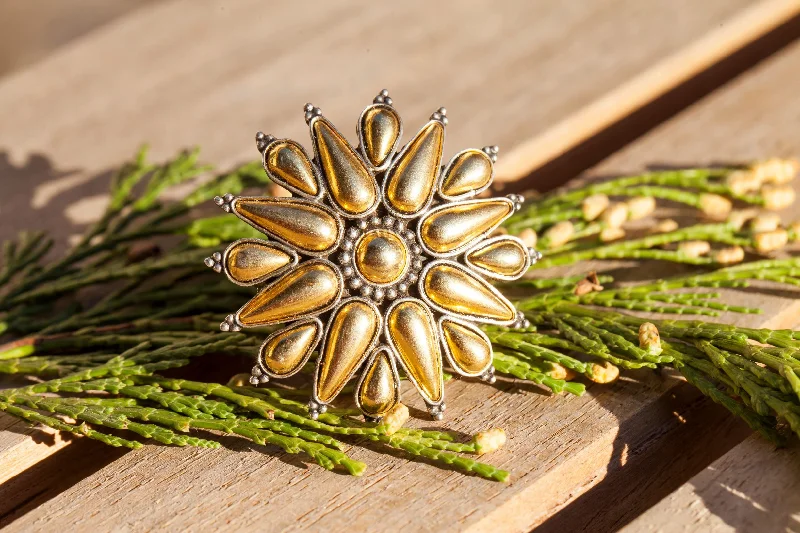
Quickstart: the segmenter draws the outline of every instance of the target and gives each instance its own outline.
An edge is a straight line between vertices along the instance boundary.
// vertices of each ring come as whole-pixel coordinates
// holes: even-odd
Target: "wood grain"
[[[528,530],[625,467],[632,451],[638,461],[659,461],[652,453],[672,437],[691,455],[691,443],[679,429],[699,405],[681,382],[667,375],[632,373],[612,386],[591,386],[586,397],[547,397],[528,386],[505,381],[496,387],[459,381],[448,385],[448,428],[469,432],[501,425],[511,435],[507,447],[490,456],[493,463],[514,470],[514,481],[508,487],[398,458],[388,460],[369,450],[352,450],[352,454],[371,466],[362,478],[339,477],[298,463],[296,459],[234,439],[226,440],[226,448],[212,451],[149,446],[131,453],[10,524],[9,531],[60,527],[141,530],[153,529],[241,529],[353,531],[377,528],[449,531]],[[700,104],[602,165],[597,174],[635,169],[654,162],[682,162],[713,158],[732,159],[800,152],[800,141],[796,127],[800,104],[790,93],[798,84],[796,48]],[[800,303],[792,293],[767,296],[753,291],[725,293],[728,299],[742,305],[762,306],[767,313],[762,317],[729,315],[722,318],[744,324],[787,328],[796,324]],[[624,522],[625,516],[604,510],[582,510],[598,531],[612,528],[601,513]],[[626,498],[636,498],[638,490],[652,479],[631,479]],[[411,400],[412,407],[421,408],[421,402]]]
[[[11,166],[33,181],[19,187],[49,184],[32,213],[44,225],[74,232],[76,212],[90,218],[97,207],[73,201],[102,185],[103,171],[125,158],[139,139],[151,140],[158,156],[194,140],[209,148],[208,159],[228,163],[251,156],[251,131],[269,126],[269,132],[301,138],[300,104],[313,98],[337,123],[354,117],[376,89],[388,85],[403,115],[418,123],[440,103],[439,87],[447,87],[451,120],[450,154],[460,147],[496,141],[512,146],[545,130],[655,62],[683,48],[697,36],[740,11],[746,2],[667,2],[642,3],[621,0],[573,9],[557,1],[493,12],[485,3],[456,8],[425,3],[427,18],[413,17],[407,9],[420,6],[325,4],[312,11],[293,5],[225,4],[225,11],[204,11],[176,1],[129,16],[34,67],[0,83],[0,145],[9,151]],[[394,529],[469,530],[525,530],[542,521],[626,463],[630,450],[645,458],[668,438],[682,435],[680,420],[706,408],[673,378],[642,371],[609,387],[592,387],[584,398],[543,396],[536,388],[507,381],[495,387],[458,381],[448,387],[448,427],[469,432],[502,425],[511,434],[509,445],[491,457],[492,462],[515,471],[515,481],[508,487],[398,458],[389,460],[367,449],[352,452],[371,466],[364,478],[339,477],[299,463],[296,458],[234,439],[226,439],[227,448],[213,451],[149,446],[129,454],[12,523],[10,530],[66,528],[170,529],[369,530],[382,523]],[[679,159],[705,140],[691,118],[682,127],[682,145],[634,147],[618,161],[619,168],[660,158]],[[791,298],[736,295],[739,304],[764,306],[773,326],[790,326],[799,307]],[[446,34],[448,28],[482,28],[460,40]],[[24,166],[14,162],[37,150],[48,156]],[[15,217],[32,199],[15,191],[16,206]],[[765,138],[791,138],[792,131],[760,131]],[[736,432],[735,428],[721,424],[720,432]],[[718,148],[706,143],[704,156]],[[767,116],[781,111],[768,107]]]
[[[151,142],[154,158],[166,157],[186,145],[199,144],[205,148],[205,157],[223,167],[254,156],[253,133],[259,129],[299,139],[307,138],[300,108],[307,99],[316,102],[339,124],[354,123],[359,111],[378,89],[389,86],[410,130],[443,102],[450,108],[449,154],[469,145],[500,144],[504,150],[517,146],[609,92],[618,84],[690,45],[708,31],[751,12],[749,0],[712,0],[699,9],[692,0],[648,2],[647,8],[635,0],[605,0],[581,8],[553,0],[498,5],[487,1],[429,3],[422,0],[400,3],[318,3],[312,10],[291,1],[269,5],[253,0],[234,3],[170,1],[134,12],[70,44],[51,57],[0,82],[0,171],[5,189],[0,198],[0,241],[23,229],[46,229],[62,242],[96,217],[104,204],[109,170],[128,158],[142,141]],[[773,13],[785,12],[778,3],[757,3]],[[33,449],[44,458],[54,450],[39,445]]]
[[[800,12],[800,3],[796,0],[779,0],[754,4],[734,18],[701,36],[676,53],[654,64],[631,79],[626,81],[590,104],[582,107],[550,128],[545,132],[522,143],[498,166],[497,177],[499,181],[513,181],[562,154],[575,144],[577,139],[585,140],[624,117],[723,59],[733,51],[754,40]]]
[[[761,438],[754,435],[709,466],[679,489],[623,529],[624,533],[655,532],[669,533],[701,531],[711,533],[746,531],[778,531],[793,532],[800,531],[800,448],[795,441],[788,449],[777,449]]]
[[[202,145],[206,159],[223,167],[256,157],[253,136],[257,130],[301,140],[309,138],[301,113],[305,101],[315,102],[352,139],[359,111],[384,87],[389,89],[411,133],[440,105],[448,106],[450,120],[446,157],[468,146],[501,145],[501,156],[544,132],[660,61],[684,49],[712,29],[729,24],[754,3],[750,0],[707,0],[700,9],[694,0],[606,0],[581,5],[551,0],[499,3],[482,0],[439,2],[412,0],[405,2],[317,2],[312,7],[296,2],[194,2],[174,0],[133,12],[68,45],[49,58],[0,82],[0,172],[14,183],[0,198],[0,240],[21,228],[47,228],[62,239],[77,232],[102,206],[109,171],[131,156],[141,142],[149,142],[156,158],[168,157],[181,147]],[[770,11],[780,4],[770,1],[764,4]]]
[[[47,428],[38,427],[4,414],[0,418],[0,448],[2,461],[0,465],[0,485],[34,465],[44,458],[54,453],[65,446],[71,439],[65,439],[63,434]]]
[[[636,170],[647,166],[707,164],[715,162],[743,161],[761,158],[767,155],[794,156],[800,153],[800,134],[796,126],[800,121],[800,103],[794,95],[800,86],[800,75],[795,67],[800,59],[800,42],[780,53],[729,86],[696,105],[639,140],[632,147],[612,156],[592,172],[598,176]],[[636,517],[654,502],[642,502],[641,496],[635,492],[629,495],[631,504],[620,506],[621,513],[605,512],[584,513],[580,504],[565,516],[557,517],[550,526],[570,530],[578,530],[590,524],[600,530],[615,530]],[[764,314],[770,327],[777,327],[771,318],[771,312],[783,317],[785,327],[797,327],[800,323],[796,296]],[[772,300],[771,292],[766,292],[755,301],[758,307]],[[786,222],[797,219],[796,209],[782,214]]]
[[[36,0],[32,2],[3,2],[0,6],[0,75],[4,75],[13,69],[19,69],[51,53],[55,49],[72,40],[152,0],[118,0],[111,2],[104,0],[73,0],[67,3],[59,0]]]

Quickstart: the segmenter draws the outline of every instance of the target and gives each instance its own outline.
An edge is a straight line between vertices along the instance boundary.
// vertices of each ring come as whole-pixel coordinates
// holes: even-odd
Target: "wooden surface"
[[[451,2],[317,2],[310,8],[299,2],[270,3],[249,0],[236,2],[162,2],[120,18],[27,69],[0,81],[0,170],[16,183],[11,192],[0,196],[0,240],[22,227],[45,227],[66,238],[97,213],[103,201],[109,170],[131,156],[141,142],[149,142],[155,157],[168,157],[179,149],[196,144],[203,147],[206,160],[223,167],[256,157],[254,134],[258,130],[303,141],[309,139],[301,108],[308,101],[317,104],[352,140],[358,115],[380,89],[388,87],[410,133],[441,105],[448,107],[449,123],[445,157],[467,147],[499,144],[501,166],[506,154],[658,62],[684,49],[708,32],[742,16],[753,3],[748,0],[707,0],[700,9],[695,0],[607,0],[579,5],[552,0],[504,3],[501,10],[491,1]],[[772,0],[762,3],[777,14],[786,13],[787,0]],[[787,2],[800,12],[800,1]]]
[[[5,75],[10,71],[20,69],[50,54],[53,50],[134,9],[140,7],[153,0],[116,0],[112,2],[105,0],[72,0],[65,2],[58,0],[34,0],[27,2],[8,0],[0,2],[0,75]]]
[[[624,533],[664,532],[689,532],[724,533],[742,531],[765,532],[800,532],[800,448],[796,442],[788,449],[777,449],[763,439],[752,436],[705,469],[699,474],[625,528]]]
[[[409,130],[444,102],[450,117],[447,152],[492,143],[536,151],[526,140],[546,137],[549,130],[655,65],[685,51],[704,35],[733,21],[750,29],[752,37],[800,8],[800,2],[707,1],[642,2],[620,0],[581,5],[551,1],[491,11],[493,4],[449,5],[410,2],[383,5],[321,4],[312,9],[292,5],[239,2],[197,9],[183,2],[169,2],[128,15],[29,68],[0,81],[0,148],[8,154],[0,175],[16,177],[10,193],[0,197],[0,238],[21,227],[47,227],[66,237],[98,212],[109,168],[118,164],[146,139],[160,157],[193,142],[204,146],[208,160],[225,165],[254,156],[252,133],[258,129],[303,140],[306,135],[300,109],[304,101],[314,101],[338,124],[354,123],[360,109],[381,87],[389,87]],[[676,487],[714,458],[711,448],[738,443],[747,432],[685,384],[669,376],[640,371],[609,387],[592,386],[583,398],[544,396],[534,387],[503,380],[497,387],[459,381],[448,385],[448,428],[471,432],[500,425],[511,436],[507,447],[492,455],[491,462],[515,471],[510,487],[360,450],[352,453],[371,467],[362,479],[333,475],[274,451],[229,438],[219,451],[149,446],[130,453],[44,501],[29,500],[26,514],[16,513],[8,531],[68,529],[238,529],[356,531],[382,528],[444,531],[525,530],[537,524],[572,531],[588,524],[601,531],[631,520],[648,503],[642,495]],[[790,51],[708,99],[604,163],[595,173],[631,171],[651,163],[676,163],[800,153],[797,51]],[[793,327],[800,304],[789,295],[736,294],[737,303],[765,307],[765,317],[723,317],[754,326]],[[6,468],[5,453],[29,441],[18,433],[15,440],[0,442],[0,463]],[[48,456],[51,448],[37,445],[36,457]],[[641,474],[623,484],[619,481],[627,471]],[[580,142],[586,134],[578,130],[571,142]],[[680,453],[692,445],[698,453]]]

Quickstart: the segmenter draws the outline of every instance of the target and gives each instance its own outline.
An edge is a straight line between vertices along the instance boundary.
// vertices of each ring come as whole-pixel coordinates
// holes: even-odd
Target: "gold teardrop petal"
[[[421,284],[425,294],[433,306],[445,312],[451,312],[479,322],[506,323],[512,322],[517,314],[514,306],[491,285],[485,280],[450,262],[433,263],[424,271]]]
[[[381,322],[379,313],[374,305],[360,298],[354,298],[343,303],[332,316],[321,358],[318,364],[315,385],[316,398],[324,404],[333,400],[365,359],[374,345],[379,333]]]
[[[403,150],[392,165],[387,174],[385,195],[388,202],[401,216],[409,216],[417,213],[427,205],[432,195],[438,174],[441,161],[444,138],[444,125],[438,121],[430,121]]]
[[[441,183],[441,193],[447,197],[455,197],[467,194],[473,191],[480,191],[488,185],[492,177],[492,162],[488,155],[481,150],[471,149],[458,153],[448,165]]]
[[[496,199],[473,200],[446,205],[432,210],[420,221],[420,235],[424,246],[435,254],[455,254],[467,247],[477,238],[492,231],[509,216],[513,213],[513,204],[510,200],[503,198]]]
[[[492,348],[490,343],[483,333],[475,327],[446,319],[441,321],[442,334],[446,345],[446,350],[452,363],[460,372],[469,376],[477,376],[484,373],[492,362]]]
[[[274,377],[287,377],[298,371],[309,358],[321,336],[321,323],[315,319],[310,321],[295,325],[276,332],[269,336],[262,345],[260,351],[260,362],[270,375]]]
[[[332,265],[326,261],[312,260],[302,264],[262,290],[241,308],[237,314],[239,322],[246,327],[270,325],[294,320],[325,311],[334,305],[342,291],[342,282],[340,276]]]
[[[377,183],[360,158],[341,134],[325,119],[321,117],[313,121],[311,128],[318,160],[328,185],[328,189],[334,202],[344,212],[350,215],[359,215],[370,211],[376,204],[378,197]]]
[[[409,299],[399,301],[390,308],[387,318],[387,327],[388,339],[401,361],[405,370],[425,399],[436,404],[443,398],[443,379],[441,355],[433,317],[428,307],[418,300]]]
[[[365,372],[357,392],[359,408],[366,414],[375,417],[383,415],[393,407],[399,400],[399,392],[397,376],[388,352],[384,349],[378,352],[373,358]]]
[[[301,146],[296,142],[289,140],[280,140],[269,145],[264,155],[264,166],[269,178],[281,185],[286,184],[308,195],[315,196],[319,193],[319,186],[312,165]]]
[[[225,271],[231,280],[241,285],[251,285],[259,283],[281,271],[298,260],[296,254],[269,242],[252,239],[243,239],[231,244],[225,252]]]
[[[337,245],[340,235],[340,224],[332,211],[306,200],[287,198],[252,197],[237,198],[233,205],[234,212],[241,218],[263,232],[307,253],[318,254],[331,251]]]
[[[467,263],[489,276],[507,279],[519,277],[526,271],[530,263],[528,250],[522,242],[514,238],[505,236],[495,239],[489,240],[466,254]]]
[[[368,107],[360,116],[359,130],[361,137],[361,143],[366,157],[373,166],[380,167],[392,152],[400,136],[401,128],[400,118],[397,113],[392,107],[378,104]]]

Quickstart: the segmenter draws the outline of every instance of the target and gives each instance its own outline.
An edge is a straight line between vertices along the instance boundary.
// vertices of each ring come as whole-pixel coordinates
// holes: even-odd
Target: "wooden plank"
[[[748,0],[712,0],[699,9],[692,0],[650,2],[645,9],[635,0],[609,0],[576,10],[556,0],[539,2],[534,10],[525,2],[505,4],[501,12],[488,2],[431,3],[420,0],[399,4],[321,3],[311,10],[296,3],[281,3],[265,8],[261,2],[203,4],[173,1],[135,12],[62,49],[47,60],[0,81],[0,174],[6,179],[0,199],[0,241],[22,228],[45,228],[62,241],[96,216],[104,202],[109,168],[119,165],[144,140],[151,142],[156,157],[165,157],[191,142],[204,146],[207,159],[223,166],[254,156],[252,133],[259,129],[300,139],[306,136],[299,107],[307,100],[317,101],[336,122],[353,124],[360,107],[381,87],[388,86],[411,129],[446,99],[451,116],[447,151],[497,142],[512,148],[612,90],[618,83],[682,49],[710,29],[742,20],[754,21],[748,35],[768,30],[764,13],[770,12],[774,23],[789,13],[781,2],[755,3],[761,15],[754,17]],[[451,28],[480,28],[479,32],[443,33],[443,21]],[[43,458],[51,452],[44,446],[34,448]]]
[[[73,439],[64,438],[64,434],[45,428],[37,427],[3,413],[0,416],[0,451],[2,451],[2,463],[0,463],[0,485],[62,448]]]
[[[800,4],[797,0],[782,1],[755,4],[735,18],[707,33],[678,52],[654,64],[631,79],[626,81],[590,104],[578,109],[543,133],[522,143],[498,166],[497,177],[500,182],[514,180],[566,152],[578,140],[588,139],[620,119],[628,115],[728,56],[732,51],[740,48],[797,14]]]
[[[636,170],[651,165],[706,164],[723,161],[746,161],[768,156],[792,156],[800,153],[800,135],[796,126],[800,121],[800,104],[795,97],[800,81],[796,66],[800,60],[800,42],[780,53],[729,86],[691,108],[637,141],[633,146],[609,158],[589,174],[599,176]],[[645,499],[629,483],[614,495],[622,500],[617,512],[586,511],[597,508],[587,504],[587,498],[545,524],[542,531],[577,530],[590,526],[602,530],[615,530],[632,520],[656,502]],[[768,327],[797,327],[800,323],[796,298],[772,303],[771,297],[766,293],[753,302],[765,309]],[[781,214],[786,222],[797,219],[795,209]],[[770,313],[776,313],[784,322],[779,326]],[[740,319],[729,316],[725,318],[741,323]],[[800,191],[800,184],[795,183],[795,189]],[[782,293],[791,298],[791,292]]]
[[[313,8],[291,1],[266,6],[257,1],[198,3],[174,0],[132,13],[67,46],[49,58],[0,82],[0,93],[0,171],[15,183],[0,199],[0,240],[20,228],[46,227],[62,238],[76,232],[102,206],[108,170],[130,156],[140,142],[150,142],[155,157],[165,157],[188,144],[202,145],[207,159],[223,166],[254,157],[253,133],[258,130],[299,139],[308,138],[301,110],[306,100],[316,103],[347,133],[353,133],[357,115],[380,88],[389,87],[410,132],[443,103],[450,109],[447,156],[464,147],[499,143],[504,153],[545,132],[652,65],[685,49],[713,28],[735,25],[750,39],[792,13],[785,0],[708,0],[700,8],[694,0],[658,0],[643,4],[636,0],[606,0],[578,7],[554,0],[506,3],[473,0],[469,2],[319,2]],[[579,141],[584,133],[572,140],[560,134],[559,146]],[[759,7],[754,18],[749,6]],[[525,152],[539,149],[525,144]],[[515,164],[518,173],[527,165]],[[722,39],[733,47],[739,42]]]
[[[744,531],[800,531],[800,446],[795,442],[789,448],[778,449],[756,436],[752,436],[703,471],[622,530],[626,533],[651,532],[657,531],[662,533],[698,531],[713,533]]]
[[[0,5],[0,75],[4,75],[13,69],[19,69],[47,55],[60,46],[152,0],[118,0],[114,2],[103,0],[73,0],[67,3],[59,0],[37,0],[33,2],[5,2]]]
[[[450,139],[480,145],[490,133],[510,144],[533,135],[577,107],[583,106],[647,65],[676,51],[708,28],[739,11],[745,2],[707,2],[700,11],[686,2],[652,3],[645,11],[634,1],[618,1],[568,13],[555,1],[533,13],[526,9],[489,19],[480,5],[456,10],[447,6],[423,20],[415,20],[398,6],[373,6],[352,18],[353,6],[323,6],[309,14],[287,5],[274,7],[267,20],[291,20],[290,24],[263,32],[265,21],[253,5],[236,4],[217,18],[176,2],[130,16],[35,67],[0,83],[0,139],[13,160],[43,148],[59,167],[45,159],[15,168],[23,193],[47,181],[35,194],[13,194],[15,226],[28,226],[18,206],[33,197],[34,215],[62,232],[76,229],[75,212],[91,217],[97,210],[73,201],[104,184],[97,173],[127,156],[137,138],[150,139],[161,155],[193,138],[211,146],[211,160],[229,162],[250,156],[250,131],[271,123],[271,131],[297,137],[303,123],[293,107],[312,95],[333,118],[355,115],[354,91],[378,80],[400,90],[393,93],[405,115],[419,121],[439,104],[428,87],[455,86],[456,107],[465,117]],[[642,405],[624,405],[624,396],[636,393],[644,405],[654,405],[672,385],[650,375],[641,375],[642,384],[623,383],[597,392],[595,398],[558,400],[566,410],[547,411],[553,400],[525,395],[508,399],[485,386],[456,383],[449,394],[461,399],[451,412],[469,413],[452,421],[455,428],[473,431],[500,424],[516,435],[536,435],[516,441],[495,460],[509,467],[513,459],[534,467],[510,491],[450,473],[437,485],[431,508],[404,517],[459,526],[493,527],[480,517],[497,517],[518,505],[526,510],[503,524],[512,528],[534,524],[571,497],[589,479],[599,480],[615,447],[617,428],[642,416]],[[363,526],[370,523],[374,500],[363,499],[366,489],[385,504],[412,495],[427,473],[442,474],[424,465],[409,465],[365,452],[360,457],[379,467],[363,480],[347,480],[345,488],[335,475],[323,479],[315,469],[298,473],[296,465],[265,458],[260,449],[240,454],[202,455],[186,450],[150,448],[151,455],[128,455],[120,468],[133,470],[136,460],[184,466],[180,472],[159,468],[134,478],[113,476],[115,466],[98,474],[112,482],[148,483],[163,473],[161,489],[173,490],[168,481],[179,475],[203,477],[197,491],[166,493],[179,507],[213,495],[218,482],[232,505],[241,502],[245,493],[278,506],[297,501],[304,492],[315,496],[303,503],[310,514],[299,522],[306,525],[328,521],[335,504],[320,505],[320,495],[328,491],[329,500],[364,510]],[[248,472],[261,469],[300,487],[299,493],[264,494],[263,481]],[[446,17],[452,27],[487,27],[488,32],[468,41],[443,38],[441,21]],[[323,57],[304,81],[292,76],[301,59]],[[362,38],[344,41],[331,37],[330,20],[335,16],[349,20],[339,31]],[[359,62],[372,54],[387,60],[393,69],[375,70],[373,62]],[[540,90],[547,94],[548,106],[524,105]],[[416,31],[406,50],[396,44],[410,25]],[[282,57],[269,57],[265,43],[281,43]],[[509,413],[529,411],[540,413],[525,420],[507,419]],[[452,505],[449,482],[454,484],[464,504]],[[543,89],[528,90],[532,79],[549,81]],[[486,72],[463,67],[467,55]],[[663,38],[640,40],[633,28]],[[146,34],[159,46],[133,44]],[[291,40],[301,25],[308,42]],[[219,525],[228,520],[212,506],[203,511],[220,517]],[[398,477],[404,480],[399,492],[387,491]],[[615,60],[613,68],[598,60],[600,53]],[[158,524],[165,516],[155,513],[146,519]],[[431,66],[420,58],[434,56],[440,61]],[[368,53],[356,41],[376,44]],[[551,442],[553,433],[563,435],[564,442]],[[58,179],[61,169],[79,169]],[[549,50],[559,50],[554,59],[543,56]],[[479,405],[470,413],[465,406]]]
[[[692,417],[692,406],[698,404],[680,380],[643,371],[608,387],[592,386],[586,397],[547,397],[509,381],[494,389],[486,385],[457,381],[448,386],[449,404],[447,427],[468,432],[501,425],[511,435],[507,447],[491,455],[492,462],[516,472],[511,486],[503,486],[401,459],[387,459],[367,450],[354,450],[352,455],[371,465],[363,478],[340,477],[300,465],[282,454],[264,455],[263,449],[232,438],[225,449],[210,451],[149,446],[131,453],[10,524],[9,531],[59,527],[143,530],[156,528],[215,529],[267,528],[274,530],[367,530],[379,523],[398,530],[406,528],[444,531],[529,530],[609,476],[626,468],[626,460],[652,461],[661,468],[673,458],[654,455],[672,437],[673,451],[679,443],[688,449],[691,443],[679,420]],[[602,165],[597,173],[636,168],[651,162],[678,162],[713,159],[736,159],[800,151],[800,139],[796,127],[800,104],[792,95],[800,75],[796,68],[800,48],[796,46],[758,71],[702,103]],[[726,293],[739,304],[761,306],[766,312],[765,317],[728,315],[722,318],[753,326],[788,327],[795,325],[800,303],[791,293],[767,298],[752,291]],[[580,509],[599,531],[612,526],[588,509]],[[626,499],[640,497],[636,490],[652,480],[631,478]],[[611,514],[618,520],[608,507],[593,511]],[[411,407],[421,408],[421,403],[412,399]],[[561,530],[584,530],[576,525]]]

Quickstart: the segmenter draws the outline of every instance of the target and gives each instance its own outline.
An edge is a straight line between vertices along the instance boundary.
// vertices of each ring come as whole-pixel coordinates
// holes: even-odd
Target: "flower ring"
[[[368,419],[381,419],[399,400],[399,365],[424,399],[433,418],[441,420],[444,409],[443,355],[456,373],[493,382],[492,344],[476,323],[522,326],[526,320],[487,279],[512,280],[521,276],[540,255],[511,235],[488,236],[521,205],[522,197],[474,198],[490,186],[498,147],[459,151],[443,169],[441,165],[447,110],[439,108],[410,142],[397,151],[403,124],[385,89],[361,115],[356,128],[360,144],[355,150],[327,118],[310,103],[304,107],[315,154],[312,160],[298,142],[257,133],[256,140],[268,178],[294,194],[289,198],[222,195],[214,199],[218,205],[268,236],[271,240],[241,239],[205,262],[238,285],[265,285],[255,296],[221,324],[223,330],[287,324],[267,337],[260,349],[250,382],[256,384],[297,374],[320,344],[309,410],[315,419],[358,372],[355,402]]]

